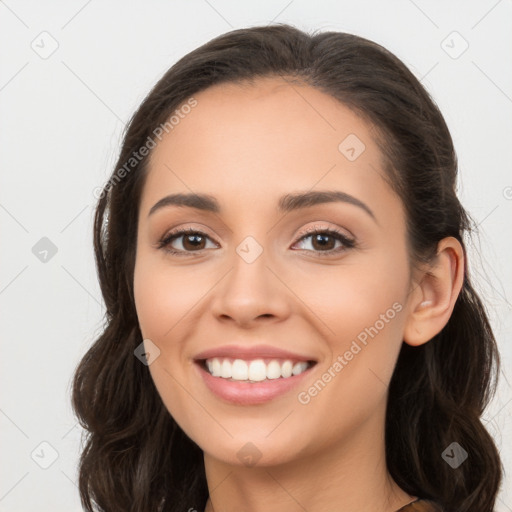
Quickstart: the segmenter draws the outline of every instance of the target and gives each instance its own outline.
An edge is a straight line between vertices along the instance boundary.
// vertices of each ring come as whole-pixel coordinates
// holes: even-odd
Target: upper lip
[[[219,358],[223,357],[237,359],[250,359],[267,358],[284,359],[296,361],[317,361],[312,357],[285,350],[268,345],[256,345],[252,346],[232,345],[224,345],[226,346],[217,347],[206,350],[199,353],[193,358],[198,361],[214,358]]]

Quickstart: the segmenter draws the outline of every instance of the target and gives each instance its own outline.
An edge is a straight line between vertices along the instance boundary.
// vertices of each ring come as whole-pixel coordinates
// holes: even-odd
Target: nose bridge
[[[269,273],[267,266],[269,263],[269,253],[268,248],[264,247],[263,243],[258,242],[254,236],[248,234],[235,248],[235,253],[232,259],[232,270],[228,278],[228,288],[227,292],[239,297],[239,300],[244,300],[248,303],[263,299],[270,292]]]
[[[225,277],[215,296],[213,308],[215,316],[229,317],[240,323],[247,323],[262,315],[279,317],[285,314],[287,301],[285,289],[269,268],[273,259],[270,251],[253,236],[249,234],[235,248],[230,264],[231,269]]]

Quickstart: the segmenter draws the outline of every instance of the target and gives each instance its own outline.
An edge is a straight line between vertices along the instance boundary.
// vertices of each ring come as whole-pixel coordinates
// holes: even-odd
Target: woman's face
[[[219,85],[195,95],[197,103],[154,148],[141,200],[134,282],[137,313],[147,351],[155,353],[155,344],[161,352],[148,367],[162,400],[181,428],[209,456],[229,464],[278,464],[332,450],[382,440],[388,386],[402,342],[411,282],[402,203],[383,178],[382,157],[368,124],[343,105],[316,89],[273,79],[261,79],[252,86]],[[195,207],[161,199],[174,194],[207,195],[210,200],[197,203]],[[170,238],[178,229],[192,232]]]

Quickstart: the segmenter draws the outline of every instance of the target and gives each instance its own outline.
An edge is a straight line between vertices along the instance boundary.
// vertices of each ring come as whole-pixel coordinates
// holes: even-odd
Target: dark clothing
[[[442,512],[442,508],[438,505],[431,501],[421,499],[417,499],[417,500],[403,507],[395,512]]]

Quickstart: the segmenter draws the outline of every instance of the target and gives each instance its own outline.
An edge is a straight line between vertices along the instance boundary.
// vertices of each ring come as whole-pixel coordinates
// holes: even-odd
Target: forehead
[[[209,149],[227,147],[230,142],[249,142],[249,136],[254,146],[258,143],[270,143],[275,147],[287,148],[291,134],[294,141],[310,141],[303,149],[304,153],[312,145],[321,139],[325,148],[329,146],[337,151],[340,139],[349,133],[355,134],[366,143],[372,145],[372,127],[364,120],[338,100],[314,87],[293,81],[287,81],[282,78],[260,78],[252,83],[245,82],[241,84],[228,83],[215,85],[194,95],[198,105],[186,115],[180,117],[179,124],[172,128],[173,137],[168,137],[168,148],[181,145],[184,139],[194,138],[203,145],[210,143]],[[245,143],[238,151],[250,145]]]
[[[276,197],[291,190],[310,190],[314,188],[340,188],[346,192],[365,197],[376,202],[382,201],[382,191],[390,188],[382,178],[382,155],[376,143],[373,127],[349,108],[331,96],[313,87],[279,78],[261,78],[250,84],[218,84],[194,95],[197,105],[187,111],[157,145],[151,155],[148,175],[143,196],[143,207],[150,208],[145,202],[158,200],[167,191],[204,192],[237,201],[239,205],[247,205],[247,201],[270,201],[275,191]]]

